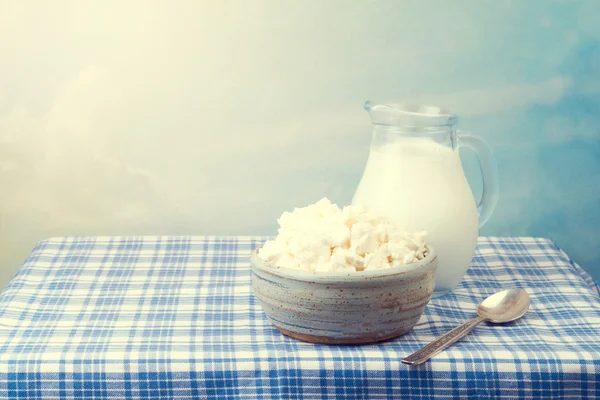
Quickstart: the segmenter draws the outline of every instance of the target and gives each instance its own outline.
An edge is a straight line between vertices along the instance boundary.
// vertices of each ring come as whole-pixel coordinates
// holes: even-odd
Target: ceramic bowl
[[[433,248],[428,247],[428,255],[421,261],[408,265],[382,270],[351,273],[314,273],[269,265],[257,256],[258,248],[251,255],[253,289],[268,318],[278,330],[284,334],[306,342],[332,344],[354,344],[378,342],[403,335],[416,325],[432,295],[435,282],[434,276],[437,265],[437,256]]]

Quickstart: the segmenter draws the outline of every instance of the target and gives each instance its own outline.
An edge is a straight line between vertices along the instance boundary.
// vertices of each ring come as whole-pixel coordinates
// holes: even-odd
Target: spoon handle
[[[487,319],[482,317],[477,317],[453,329],[409,356],[401,360],[402,363],[412,365],[416,365],[421,364],[462,338],[473,329],[482,321]]]

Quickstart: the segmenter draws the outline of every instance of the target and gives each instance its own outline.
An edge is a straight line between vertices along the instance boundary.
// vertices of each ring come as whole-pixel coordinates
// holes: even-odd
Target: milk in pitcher
[[[460,281],[469,267],[477,242],[478,230],[490,217],[496,205],[498,196],[497,171],[491,150],[484,140],[456,130],[457,117],[448,111],[434,106],[398,104],[377,104],[368,100],[363,106],[372,119],[373,133],[369,156],[364,172],[353,199],[353,204],[359,204],[371,211],[393,220],[400,228],[409,231],[427,231],[429,243],[438,254],[438,268],[436,272],[434,297],[438,297],[452,290]],[[463,146],[475,151],[482,172],[483,190],[481,199],[476,203],[463,171],[458,151]]]
[[[353,204],[361,204],[371,211],[386,216],[408,231],[427,230],[428,241],[438,253],[439,263],[438,274],[444,278],[435,282],[437,293],[452,289],[461,280],[474,252],[478,234],[478,217],[475,201],[463,172],[458,152],[451,149],[432,140],[419,138],[406,138],[371,148],[364,174],[354,197]]]

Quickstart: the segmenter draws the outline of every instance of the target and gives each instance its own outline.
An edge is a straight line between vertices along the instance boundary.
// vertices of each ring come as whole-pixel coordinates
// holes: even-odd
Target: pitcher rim
[[[392,126],[399,125],[426,126],[452,126],[456,124],[458,120],[457,115],[444,108],[428,105],[413,103],[376,103],[368,99],[364,104],[363,108],[370,114],[373,124],[378,125]],[[383,110],[388,111],[386,120],[383,122],[377,118],[374,112]],[[428,111],[436,111],[434,112],[426,112]]]

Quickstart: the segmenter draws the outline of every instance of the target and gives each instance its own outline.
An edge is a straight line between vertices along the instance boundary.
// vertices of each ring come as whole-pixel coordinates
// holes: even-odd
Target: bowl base
[[[384,336],[370,336],[346,338],[335,338],[294,332],[281,328],[276,325],[274,325],[276,329],[285,335],[306,342],[318,344],[366,344],[380,342],[392,339],[403,335],[411,329],[397,331],[392,334]]]

